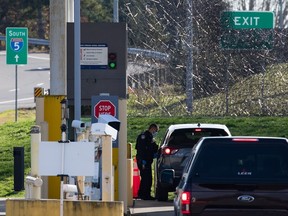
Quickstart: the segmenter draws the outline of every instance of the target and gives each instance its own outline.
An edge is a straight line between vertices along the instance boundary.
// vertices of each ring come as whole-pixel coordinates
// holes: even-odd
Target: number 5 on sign
[[[17,65],[22,64],[27,64],[28,46],[28,30],[27,28],[15,27],[7,27],[6,30],[6,63],[9,64],[13,64]]]

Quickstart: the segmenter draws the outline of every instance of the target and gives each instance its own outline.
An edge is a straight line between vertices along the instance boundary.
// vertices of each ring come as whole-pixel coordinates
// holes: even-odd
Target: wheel
[[[167,201],[168,199],[168,191],[161,187],[160,183],[157,183],[156,192],[156,197],[158,201]]]

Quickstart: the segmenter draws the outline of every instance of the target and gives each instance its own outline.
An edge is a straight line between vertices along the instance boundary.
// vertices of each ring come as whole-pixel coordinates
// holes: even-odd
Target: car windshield
[[[197,143],[199,139],[203,137],[216,136],[226,136],[228,135],[225,130],[221,129],[209,128],[191,128],[189,129],[179,129],[174,131],[171,135],[168,144],[168,146],[173,147],[183,148],[184,147],[192,147]]]
[[[217,182],[217,181],[234,183],[241,182],[253,182],[257,183],[265,181],[280,182],[287,183],[288,177],[288,149],[287,145],[271,143],[272,144],[246,143],[237,144],[237,145],[226,143],[210,143],[203,147],[196,162],[195,167],[191,176],[196,181],[202,182],[205,181],[210,181]]]

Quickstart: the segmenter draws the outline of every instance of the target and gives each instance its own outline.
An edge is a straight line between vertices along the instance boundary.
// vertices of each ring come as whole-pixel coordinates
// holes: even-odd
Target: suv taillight
[[[168,147],[166,147],[162,149],[162,154],[167,155],[172,155],[176,153],[176,151],[177,153],[179,149],[172,148]]]
[[[236,142],[257,142],[260,140],[256,138],[233,138],[232,140]]]
[[[190,211],[191,193],[190,192],[182,192],[181,195],[181,213],[184,214],[188,214],[192,213]]]

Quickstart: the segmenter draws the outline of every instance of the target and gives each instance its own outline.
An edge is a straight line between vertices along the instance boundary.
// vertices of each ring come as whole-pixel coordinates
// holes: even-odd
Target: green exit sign
[[[7,27],[6,30],[6,63],[9,64],[16,64],[14,65],[23,64],[27,64],[28,46],[28,30],[27,28],[17,27]]]
[[[274,28],[274,13],[269,11],[225,11],[221,13],[221,23],[223,28],[228,29],[270,29]]]
[[[222,28],[221,41],[221,48],[226,49],[252,49],[256,50],[269,49],[273,49],[274,39],[274,13],[270,11],[222,11],[220,18]]]

